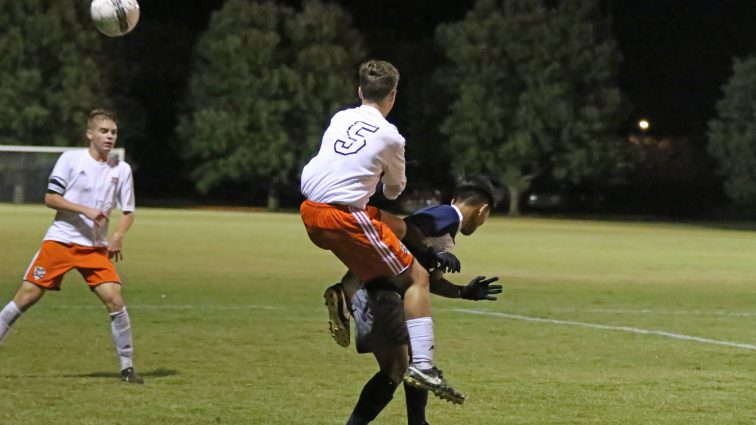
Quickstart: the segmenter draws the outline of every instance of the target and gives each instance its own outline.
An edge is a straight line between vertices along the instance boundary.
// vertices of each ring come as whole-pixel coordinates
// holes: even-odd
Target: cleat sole
[[[331,336],[337,344],[343,347],[348,347],[350,344],[350,332],[348,319],[344,311],[344,303],[343,298],[337,290],[330,287],[324,293],[325,304],[329,313],[329,331]]]

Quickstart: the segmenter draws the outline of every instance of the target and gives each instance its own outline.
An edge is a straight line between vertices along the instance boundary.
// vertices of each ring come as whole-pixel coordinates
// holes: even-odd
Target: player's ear
[[[392,103],[396,101],[395,100],[397,93],[397,89],[394,89],[389,93],[387,101],[388,100],[390,100]]]
[[[361,86],[358,86],[358,96],[361,101],[364,101],[363,94],[361,88]]]
[[[482,216],[484,215],[488,215],[490,213],[491,209],[491,208],[490,204],[486,203],[484,204],[482,204],[478,211],[478,214]]]

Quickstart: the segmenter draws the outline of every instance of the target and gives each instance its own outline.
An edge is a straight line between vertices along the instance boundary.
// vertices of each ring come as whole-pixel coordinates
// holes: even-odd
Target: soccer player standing
[[[383,194],[389,199],[396,199],[406,185],[404,149],[405,141],[396,128],[385,119],[393,107],[396,96],[399,73],[389,62],[371,60],[360,65],[358,95],[362,101],[361,106],[341,111],[335,114],[324,134],[318,154],[304,167],[301,179],[301,189],[306,199],[299,209],[309,237],[316,246],[332,251],[362,282],[386,277],[405,292],[404,311],[410,333],[409,339],[413,354],[412,361],[417,370],[425,371],[421,378],[430,381],[429,385],[452,390],[435,367],[433,361],[434,338],[430,309],[429,275],[400,242],[405,228],[402,220],[367,204],[368,200],[375,192],[379,182],[383,182]],[[374,405],[355,412],[349,424],[369,423],[391,398],[399,381],[380,371],[364,386],[363,393]]]
[[[45,235],[40,249],[33,258],[13,299],[0,312],[0,344],[7,335],[14,322],[49,290],[59,290],[65,273],[76,268],[109,312],[112,334],[120,361],[122,380],[129,383],[143,383],[142,378],[135,373],[132,360],[133,348],[130,319],[121,294],[121,281],[112,261],[122,260],[122,241],[134,219],[135,201],[131,168],[127,163],[110,158],[110,154],[116,143],[118,134],[116,118],[112,113],[99,108],[90,112],[86,132],[89,148],[69,151],[59,157],[50,176],[45,197],[45,204],[56,211],[55,219]],[[108,238],[109,214],[118,202],[123,213],[112,235]]]

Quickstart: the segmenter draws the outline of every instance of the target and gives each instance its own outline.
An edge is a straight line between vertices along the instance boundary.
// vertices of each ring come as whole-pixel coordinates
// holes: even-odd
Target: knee
[[[392,279],[396,286],[405,290],[411,287],[424,289],[428,291],[430,286],[429,281],[429,274],[426,269],[416,261],[415,259],[408,269],[398,276]]]
[[[23,312],[35,304],[44,294],[44,289],[25,281],[15,295],[13,300],[19,309]]]
[[[396,386],[403,382],[404,377],[407,367],[407,361],[403,362],[397,361],[398,362],[393,362],[382,369],[382,371]]]
[[[407,367],[406,366],[398,366],[392,369],[390,373],[388,375],[394,384],[395,383],[397,386],[402,383],[406,372]]]
[[[123,301],[119,298],[118,300],[114,299],[106,301],[104,301],[106,307],[110,313],[114,313],[122,310],[124,307]]]
[[[104,283],[93,288],[93,290],[110,313],[121,311],[124,307],[121,292],[120,285],[116,283]]]
[[[108,296],[100,298],[107,309],[110,313],[114,313],[120,311],[124,308],[124,304],[122,299],[118,293]]]
[[[412,286],[416,286],[425,288],[429,288],[429,274],[425,268],[415,261],[411,267]]]

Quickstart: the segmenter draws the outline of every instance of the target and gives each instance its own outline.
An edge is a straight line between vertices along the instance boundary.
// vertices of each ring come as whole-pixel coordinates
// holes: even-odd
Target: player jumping
[[[410,332],[409,338],[416,370],[422,370],[428,385],[452,389],[434,367],[433,354],[434,340],[430,310],[429,279],[428,273],[414,258],[399,240],[404,236],[405,224],[401,219],[366,204],[375,191],[380,180],[383,184],[383,194],[389,199],[396,199],[406,186],[404,147],[406,141],[386,118],[393,107],[396,96],[399,73],[389,62],[372,60],[360,65],[358,95],[362,101],[361,106],[341,111],[334,115],[323,136],[319,152],[302,170],[301,189],[306,198],[300,208],[301,216],[309,237],[316,246],[332,251],[362,282],[385,277],[404,290],[404,312]],[[378,383],[378,385],[398,385],[401,379],[392,382]]]

